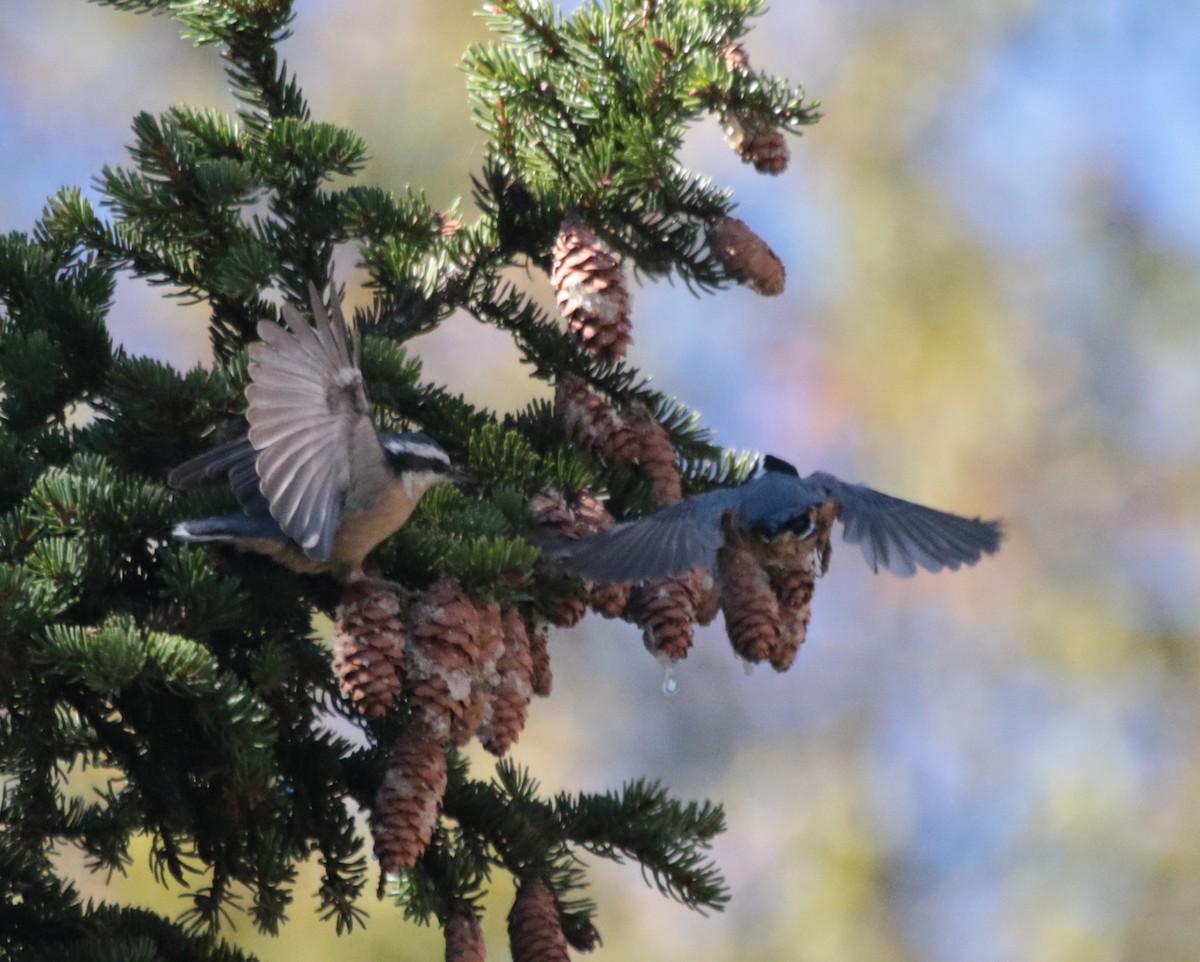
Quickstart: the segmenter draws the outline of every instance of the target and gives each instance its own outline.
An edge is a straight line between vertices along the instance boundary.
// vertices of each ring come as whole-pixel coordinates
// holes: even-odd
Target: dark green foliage
[[[213,933],[236,906],[271,933],[287,919],[297,864],[315,852],[322,868],[318,910],[342,931],[359,922],[368,862],[347,802],[372,806],[389,748],[407,724],[403,709],[367,725],[344,702],[310,626],[314,608],[332,608],[338,590],[325,579],[300,578],[258,557],[173,543],[169,530],[181,518],[237,509],[228,490],[170,492],[163,482],[172,465],[242,432],[248,344],[259,321],[277,317],[269,289],[304,305],[309,284],[327,288],[334,245],[356,242],[375,298],[357,317],[363,369],[381,427],[431,432],[474,480],[427,494],[412,520],[373,556],[384,574],[419,590],[449,571],[479,600],[547,608],[579,584],[536,571],[537,533],[530,530],[528,498],[539,491],[606,491],[619,518],[653,506],[649,484],[636,469],[606,464],[572,447],[546,401],[506,415],[475,408],[452,390],[429,384],[403,343],[460,310],[509,334],[534,379],[572,372],[620,405],[639,400],[661,421],[682,458],[688,493],[743,480],[752,462],[723,452],[688,408],[656,392],[630,364],[594,360],[501,271],[522,261],[544,269],[563,215],[575,209],[636,269],[710,289],[728,282],[703,242],[706,223],[732,208],[728,194],[675,160],[687,125],[738,107],[792,128],[816,119],[797,89],[727,69],[719,50],[742,35],[761,4],[747,0],[592,4],[565,18],[544,3],[509,0],[488,6],[498,42],[470,49],[464,62],[476,119],[490,139],[475,184],[479,218],[455,229],[415,191],[399,196],[365,184],[330,185],[360,171],[367,147],[355,133],[313,119],[298,85],[276,53],[293,19],[289,0],[106,0],[114,8],[173,15],[197,43],[219,48],[240,106],[236,117],[182,107],[134,118],[129,164],[99,173],[100,213],[73,187],[55,194],[30,234],[0,237],[0,771],[9,785],[0,803],[0,947],[9,959],[239,960]],[[541,799],[530,775],[502,762],[493,781],[476,780],[455,754],[443,820],[430,848],[399,889],[406,913],[419,920],[445,919],[451,905],[477,903],[495,868],[544,881],[556,894],[570,943],[587,949],[597,942],[578,853],[637,861],[662,892],[698,909],[721,908],[727,894],[705,850],[724,825],[719,807],[674,802],[658,784],[636,781],[613,793]],[[185,373],[112,347],[105,324],[119,270],[208,306],[215,365]],[[177,925],[141,911],[84,905],[47,860],[52,845],[77,845],[97,871],[124,871],[135,832],[152,839],[152,866],[162,882],[187,887],[191,905]],[[107,785],[86,801],[67,797],[62,780],[72,768],[111,770]],[[331,711],[364,727],[371,747],[357,750],[321,727]]]

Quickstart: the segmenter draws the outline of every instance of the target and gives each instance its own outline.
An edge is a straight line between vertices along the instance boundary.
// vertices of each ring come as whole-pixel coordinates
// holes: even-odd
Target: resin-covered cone
[[[719,588],[728,636],[736,653],[745,660],[754,663],[765,661],[780,644],[780,621],[779,606],[768,576],[750,548],[740,538],[729,536],[718,554]]]
[[[384,876],[394,876],[412,868],[428,846],[436,827],[448,776],[444,742],[426,726],[415,724],[406,729],[392,751],[383,781],[377,793],[370,821],[375,853]]]
[[[569,328],[592,356],[605,360],[624,357],[631,339],[631,324],[629,312],[629,296],[620,265],[596,235],[579,217],[572,215],[563,221],[552,251],[553,263],[551,278],[555,291],[557,305]]]
[[[361,582],[347,587],[336,613],[336,631],[333,643],[333,666],[343,693],[357,712],[370,717],[381,717],[391,709],[402,687],[399,667],[402,663],[404,646],[404,626],[399,617],[400,600],[393,591],[372,591]]]
[[[448,577],[437,581],[413,607],[405,660],[404,685],[413,713],[424,721],[436,735],[448,739],[455,723],[467,713],[475,681],[481,666],[486,663],[485,646],[481,646],[481,614],[454,579]]]
[[[508,931],[513,962],[568,962],[568,948],[555,898],[549,888],[539,881],[525,879],[519,885],[515,900],[508,917]]]
[[[518,739],[525,725],[530,701],[533,695],[533,658],[525,625],[518,611],[511,609],[502,614],[502,629],[504,650],[496,665],[496,680],[489,686],[487,706],[478,734],[485,749],[498,756],[505,754]]]
[[[731,217],[720,217],[709,227],[707,236],[710,249],[732,278],[764,296],[776,296],[784,290],[786,274],[783,263],[773,250],[740,219]]]
[[[478,654],[471,671],[471,692],[465,700],[461,714],[451,715],[450,735],[455,744],[463,747],[474,737],[484,723],[490,709],[491,693],[500,679],[500,661],[505,655],[506,647],[501,608],[497,602],[490,602],[485,606],[476,608],[480,617],[477,637]]]
[[[722,116],[722,126],[726,141],[744,162],[752,164],[758,172],[777,175],[786,170],[790,159],[790,151],[783,131],[768,120],[761,120],[752,114],[739,114],[730,112]]]
[[[583,450],[593,454],[611,463],[632,463],[637,461],[641,452],[641,441],[639,436],[613,406],[590,389],[581,377],[567,372],[560,372],[556,379],[555,409],[568,439]]]

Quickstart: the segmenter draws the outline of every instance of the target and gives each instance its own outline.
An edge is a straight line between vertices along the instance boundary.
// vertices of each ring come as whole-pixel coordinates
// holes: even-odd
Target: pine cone
[[[593,611],[606,618],[614,618],[621,617],[629,603],[631,595],[632,586],[628,584],[593,584],[589,586],[588,602]]]
[[[791,569],[776,569],[768,571],[771,585],[778,601],[780,620],[780,641],[770,652],[768,657],[773,669],[781,672],[790,668],[794,661],[799,647],[804,643],[811,614],[811,601],[815,591],[815,558],[810,555],[809,564]]]
[[[767,660],[780,643],[780,620],[779,607],[768,576],[747,544],[733,533],[727,533],[725,544],[718,553],[719,586],[727,633],[736,653],[748,662],[756,663]]]
[[[750,71],[750,58],[742,43],[730,42],[723,47],[720,52],[726,66],[731,72],[737,69]]]
[[[478,733],[484,749],[500,757],[517,741],[524,727],[532,694],[533,661],[529,640],[522,617],[515,609],[508,609],[502,616],[504,651],[496,664],[497,678],[489,688],[488,707]]]
[[[779,175],[787,168],[790,158],[790,151],[783,131],[768,120],[759,118],[752,114],[741,114],[730,112],[722,115],[722,125],[726,141],[745,163],[752,163],[758,172]]]
[[[573,374],[562,372],[556,377],[555,408],[568,440],[582,449],[612,463],[631,463],[638,460],[641,450],[640,438],[610,404],[588,388],[583,379]]]
[[[464,902],[458,902],[450,909],[444,928],[446,947],[445,958],[446,962],[486,962],[486,947],[480,920],[471,906]]]
[[[525,879],[520,883],[513,906],[508,917],[508,931],[513,962],[568,962],[568,949],[557,904],[552,892],[541,881]]]
[[[453,724],[467,712],[474,683],[480,667],[486,661],[484,648],[480,646],[481,615],[453,578],[446,577],[435,583],[413,609],[407,650],[404,684],[414,714],[425,722],[436,735],[449,739]]]
[[[407,729],[392,750],[383,782],[378,791],[370,821],[375,853],[385,876],[393,876],[411,869],[428,846],[437,823],[448,775],[444,744],[439,736],[423,725],[414,724]]]
[[[631,339],[631,323],[629,313],[629,296],[619,264],[593,231],[577,215],[568,215],[563,222],[553,248],[553,266],[551,276],[559,309],[573,334],[580,339],[589,354],[604,361],[624,357]]]
[[[531,521],[537,526],[555,529],[565,534],[574,523],[575,513],[571,508],[565,495],[556,489],[535,493],[530,499],[529,508]]]
[[[695,589],[695,620],[698,625],[703,626],[710,624],[715,618],[720,608],[720,592],[719,587],[712,571],[706,568],[697,568],[691,570],[690,575],[694,581]]]
[[[722,124],[727,141],[744,162],[752,163],[760,173],[778,174],[787,168],[790,154],[783,132],[769,117],[760,117],[753,113],[740,113],[731,111],[722,116]],[[742,71],[753,76],[748,53],[740,43],[727,43],[720,52],[729,72]]]
[[[587,491],[581,491],[577,497],[577,503],[574,508],[575,537],[582,537],[601,532],[610,528],[615,524],[615,520],[602,500],[592,493]]]
[[[548,647],[548,631],[546,622],[534,615],[526,618],[525,622],[527,635],[530,646],[532,665],[531,685],[534,694],[540,697],[548,697],[552,689],[552,676],[550,658]]]
[[[701,587],[704,574],[703,569],[694,569],[678,577],[667,577],[648,582],[634,589],[630,606],[635,621],[644,631],[643,638],[645,646],[658,659],[673,663],[685,658],[693,642],[696,608],[701,596]]]
[[[491,707],[491,693],[501,679],[499,663],[506,651],[505,633],[500,606],[497,602],[492,602],[478,610],[480,617],[477,639],[479,654],[471,675],[471,692],[464,705],[461,716],[452,717],[450,732],[452,740],[459,746],[465,746],[483,725]]]
[[[333,667],[339,679],[342,692],[360,714],[372,717],[384,716],[390,709],[401,689],[400,667],[403,657],[403,625],[399,618],[400,600],[392,591],[370,591],[360,583],[346,588],[336,614],[336,632],[333,644]]]
[[[672,504],[682,500],[681,472],[677,453],[666,430],[641,401],[634,401],[629,404],[627,422],[636,433],[640,443],[639,460],[643,470],[651,480],[655,496],[660,504]]]
[[[785,271],[783,263],[765,242],[760,238],[740,219],[731,217],[721,217],[709,227],[707,236],[710,249],[732,278],[747,285],[756,292],[765,296],[774,296],[783,292],[785,283]]]

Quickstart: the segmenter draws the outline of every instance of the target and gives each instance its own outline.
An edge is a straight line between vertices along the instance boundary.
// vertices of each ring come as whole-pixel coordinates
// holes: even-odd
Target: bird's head
[[[389,466],[410,497],[417,498],[431,486],[444,483],[459,483],[467,479],[465,473],[451,463],[449,456],[436,441],[422,432],[399,433],[380,436]]]

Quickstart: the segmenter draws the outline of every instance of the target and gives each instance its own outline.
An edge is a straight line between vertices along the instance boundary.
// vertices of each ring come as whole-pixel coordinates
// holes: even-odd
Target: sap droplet
[[[677,680],[674,675],[673,667],[669,667],[665,669],[662,685],[662,691],[664,695],[670,696],[675,694],[678,688]]]

